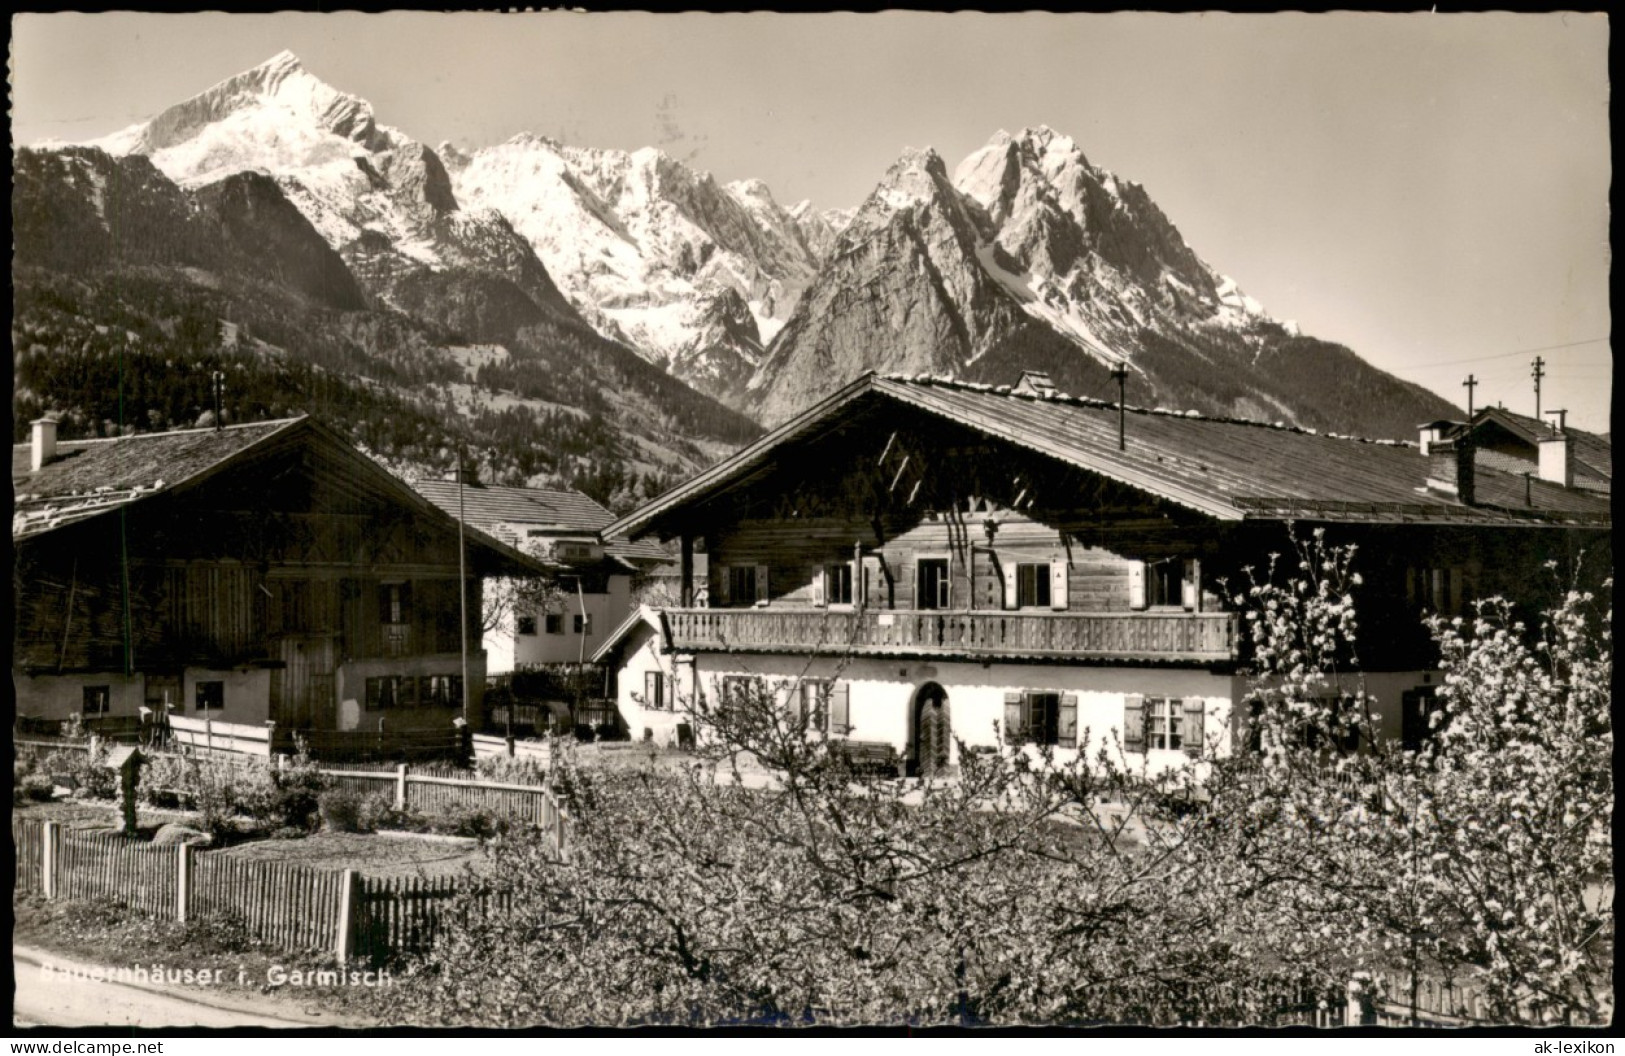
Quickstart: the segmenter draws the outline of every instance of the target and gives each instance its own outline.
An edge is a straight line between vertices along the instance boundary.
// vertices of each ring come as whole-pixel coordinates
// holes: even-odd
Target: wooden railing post
[[[1365,1026],[1378,1024],[1373,981],[1370,973],[1361,971],[1353,973],[1347,986],[1347,1010],[1345,1026]]]
[[[356,925],[360,898],[359,875],[352,869],[345,869],[341,876],[339,891],[339,909],[335,939],[335,956],[341,965],[347,964],[354,955]]]
[[[56,898],[59,860],[59,839],[60,823],[48,820],[44,822],[42,829],[41,860],[41,882],[43,894],[46,899]]]
[[[402,763],[397,766],[395,789],[395,810],[405,812],[407,804],[407,763]]]
[[[192,844],[183,842],[177,846],[176,920],[180,923],[187,922],[190,896],[192,864]]]

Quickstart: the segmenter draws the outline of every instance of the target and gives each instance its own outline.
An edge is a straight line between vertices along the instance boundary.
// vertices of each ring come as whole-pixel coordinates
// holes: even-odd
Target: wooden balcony
[[[1114,613],[1059,613],[872,610],[865,612],[761,609],[665,609],[673,646],[678,650],[839,655],[906,656],[957,656],[977,659],[1024,658],[1212,663],[1235,659],[1236,619],[1229,613],[1148,612]]]

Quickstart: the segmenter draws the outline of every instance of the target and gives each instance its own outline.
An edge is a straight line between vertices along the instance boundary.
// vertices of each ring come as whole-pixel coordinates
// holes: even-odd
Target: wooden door
[[[336,721],[336,702],[334,698],[334,652],[332,639],[328,636],[300,635],[283,638],[281,656],[284,666],[280,681],[280,700],[276,701],[278,726],[296,729],[333,728]]]
[[[922,777],[942,776],[948,767],[951,730],[948,701],[942,688],[933,684],[924,688],[920,693],[916,711],[916,737],[918,774]]]

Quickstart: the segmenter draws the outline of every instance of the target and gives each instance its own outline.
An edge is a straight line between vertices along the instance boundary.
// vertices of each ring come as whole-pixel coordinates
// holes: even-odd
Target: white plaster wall
[[[27,675],[13,671],[16,715],[64,720],[75,714],[83,715],[83,689],[87,686],[108,686],[110,690],[110,715],[136,715],[144,702],[144,675],[129,676],[102,674],[56,675]]]
[[[176,702],[175,714],[224,722],[261,725],[270,717],[270,671],[265,669],[236,669],[216,670],[189,668],[183,672],[181,701]],[[218,681],[224,683],[224,708],[199,711],[196,705],[196,686],[199,681]]]
[[[607,592],[576,595],[573,590],[566,590],[558,611],[563,615],[563,634],[546,633],[546,613],[539,610],[535,613],[537,631],[536,635],[519,635],[514,630],[502,657],[492,656],[492,673],[512,670],[517,665],[545,663],[574,663],[582,658],[583,640],[585,636],[585,657],[589,659],[604,641],[606,636],[624,621],[631,610],[631,577],[624,575],[608,576]],[[584,636],[574,632],[574,617],[582,613],[583,603],[586,611],[591,617],[592,633]],[[505,667],[496,666],[500,661]]]
[[[998,744],[995,724],[1002,726],[1006,691],[1041,691],[1077,693],[1079,742],[1089,732],[1091,749],[1121,730],[1126,695],[1201,697],[1205,702],[1204,736],[1222,753],[1229,751],[1233,677],[1194,669],[1066,666],[1007,663],[933,663],[920,661],[763,656],[700,654],[697,668],[709,694],[717,692],[718,680],[727,675],[759,676],[788,684],[805,677],[837,678],[850,683],[850,739],[891,743],[901,754],[907,750],[913,700],[920,687],[934,680],[947,691],[953,734],[970,746]],[[1182,750],[1125,754],[1128,765],[1148,763],[1152,770],[1188,766],[1191,760]],[[1076,755],[1075,746],[1058,746],[1058,759]]]

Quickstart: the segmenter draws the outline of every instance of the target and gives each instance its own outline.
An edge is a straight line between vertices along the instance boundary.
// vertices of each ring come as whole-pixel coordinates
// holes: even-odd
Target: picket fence
[[[207,919],[236,921],[253,938],[284,950],[330,953],[342,962],[361,957],[378,963],[397,953],[422,950],[440,931],[451,902],[474,881],[462,876],[373,878],[350,870],[320,869],[300,864],[234,857],[227,851],[201,851],[189,844],[156,846],[115,833],[71,830],[56,822],[13,816],[12,837],[16,853],[15,891],[57,900],[120,904],[157,919],[180,922]],[[548,797],[546,833],[556,856],[563,857],[567,814]]]

